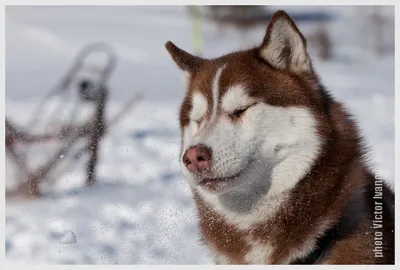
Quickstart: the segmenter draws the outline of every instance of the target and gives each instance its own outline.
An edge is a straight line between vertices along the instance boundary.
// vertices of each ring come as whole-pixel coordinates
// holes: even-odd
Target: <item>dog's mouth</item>
[[[239,178],[243,175],[244,171],[243,170],[238,173],[234,175],[229,177],[213,178],[203,178],[198,184],[209,191],[215,192],[218,191],[229,183]]]

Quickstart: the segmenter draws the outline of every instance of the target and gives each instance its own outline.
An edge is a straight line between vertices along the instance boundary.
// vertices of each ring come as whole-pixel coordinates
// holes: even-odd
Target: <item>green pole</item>
[[[200,7],[196,6],[190,6],[190,12],[192,23],[192,31],[193,47],[194,53],[200,56],[202,54],[203,50],[203,46],[202,27],[202,15]]]

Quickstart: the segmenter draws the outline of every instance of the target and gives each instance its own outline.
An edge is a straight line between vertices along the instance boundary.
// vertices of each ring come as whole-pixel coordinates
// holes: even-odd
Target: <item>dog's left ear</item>
[[[169,53],[174,61],[182,71],[192,74],[196,72],[205,60],[199,57],[192,55],[189,53],[179,48],[174,44],[170,41],[168,41],[165,45],[166,48]]]
[[[272,15],[272,16],[268,26],[267,31],[260,49],[260,56],[274,67],[280,69],[286,69],[296,73],[311,72],[311,62],[307,53],[306,46],[306,41],[289,15],[283,11],[278,11]]]

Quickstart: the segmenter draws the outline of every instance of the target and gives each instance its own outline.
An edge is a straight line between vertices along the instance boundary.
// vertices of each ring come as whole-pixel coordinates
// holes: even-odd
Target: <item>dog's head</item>
[[[261,45],[253,49],[231,53],[215,59],[204,59],[190,54],[178,48],[172,42],[167,42],[166,47],[173,59],[186,76],[187,82],[187,92],[180,109],[180,122],[182,137],[181,153],[180,158],[183,172],[193,187],[209,193],[218,194],[240,190],[260,192],[267,190],[278,193],[294,186],[300,178],[306,174],[318,156],[323,141],[320,126],[324,108],[317,77],[314,73],[307,52],[305,39],[289,16],[284,11],[278,11],[272,17]]]

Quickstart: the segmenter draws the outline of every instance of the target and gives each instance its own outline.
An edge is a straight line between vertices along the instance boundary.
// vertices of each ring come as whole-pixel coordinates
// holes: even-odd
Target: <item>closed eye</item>
[[[229,115],[229,117],[233,120],[237,120],[241,118],[248,109],[254,105],[256,104],[254,104],[247,106],[247,107],[235,110],[234,112]]]

